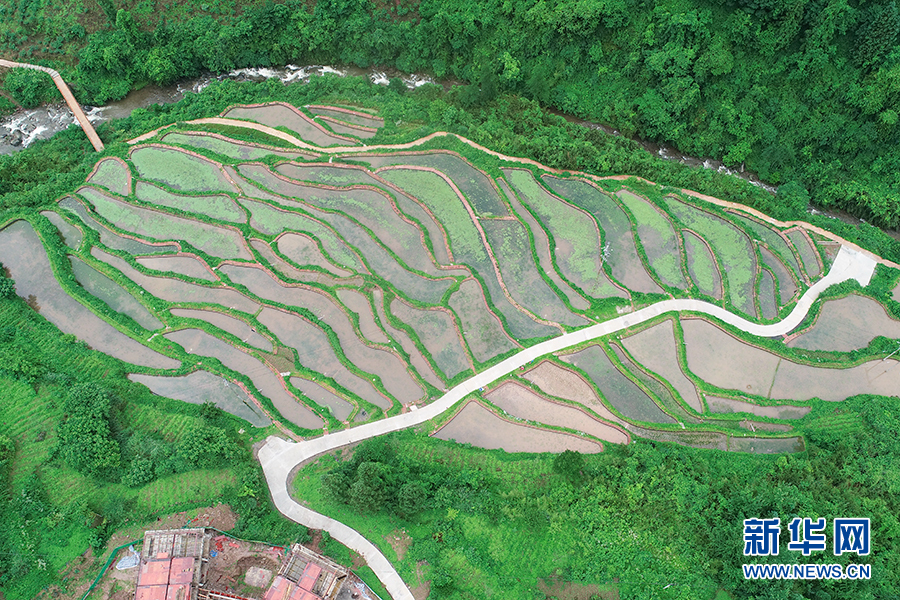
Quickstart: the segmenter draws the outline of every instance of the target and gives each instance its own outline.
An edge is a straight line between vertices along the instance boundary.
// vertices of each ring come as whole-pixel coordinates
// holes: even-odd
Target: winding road
[[[363,556],[394,600],[415,600],[412,594],[391,564],[378,548],[353,529],[337,521],[302,506],[291,497],[289,490],[291,472],[300,464],[328,451],[373,437],[414,426],[430,420],[450,409],[464,397],[539,357],[626,329],[668,312],[689,312],[709,315],[754,336],[773,337],[788,333],[801,323],[820,294],[832,285],[853,279],[866,287],[874,272],[877,263],[871,256],[843,245],[828,274],[806,291],[790,314],[780,322],[766,325],[754,323],[737,316],[718,306],[697,300],[687,299],[666,300],[626,315],[548,340],[528,348],[456,386],[434,402],[417,410],[298,443],[290,442],[273,436],[268,438],[258,454],[275,506],[289,519],[315,529],[327,530],[333,538]]]

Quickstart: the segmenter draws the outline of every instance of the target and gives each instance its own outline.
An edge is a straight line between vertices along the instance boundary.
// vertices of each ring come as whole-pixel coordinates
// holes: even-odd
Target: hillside
[[[44,4],[23,0],[0,9],[3,56],[67,64],[82,102],[100,104],[147,82],[164,84],[205,71],[224,72],[238,67],[318,63],[392,66],[471,83],[461,94],[465,105],[484,104],[504,90],[538,100],[543,105],[608,124],[625,134],[670,143],[690,155],[720,158],[728,165],[748,168],[775,185],[798,181],[818,205],[845,209],[878,225],[896,228],[900,223],[900,130],[896,108],[900,99],[898,36],[900,13],[895,2],[793,2],[697,0],[532,1],[509,4],[498,2],[299,2],[117,2]],[[45,90],[8,76],[5,89],[25,105],[41,98]],[[785,189],[786,195],[805,195],[796,186]]]

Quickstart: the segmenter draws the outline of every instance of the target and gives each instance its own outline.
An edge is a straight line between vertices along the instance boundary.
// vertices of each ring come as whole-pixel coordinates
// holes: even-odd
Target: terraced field
[[[426,406],[451,386],[532,345],[668,298],[702,298],[755,321],[771,322],[786,314],[833,260],[800,225],[778,227],[758,217],[654,189],[575,174],[561,174],[472,150],[465,157],[451,150],[367,149],[358,140],[377,136],[382,118],[342,107],[276,105],[229,108],[223,116],[264,132],[291,129],[297,148],[264,146],[178,125],[133,147],[126,156],[102,158],[83,186],[31,221],[6,222],[0,232],[0,260],[33,306],[62,329],[127,363],[127,370],[157,393],[196,403],[218,395],[221,406],[260,428],[274,422],[295,436],[306,436]],[[597,339],[538,363],[469,404],[441,430],[441,436],[515,451],[536,448],[600,451],[603,443],[628,443],[635,437],[740,451],[794,449],[790,423],[810,412],[818,400],[838,401],[841,394],[878,391],[895,381],[891,370],[870,362],[846,368],[845,353],[867,347],[878,335],[900,336],[900,326],[880,302],[865,295],[827,301],[816,319],[779,348],[761,350],[705,321],[662,318],[618,337]],[[811,364],[804,351],[831,352],[835,362]]]

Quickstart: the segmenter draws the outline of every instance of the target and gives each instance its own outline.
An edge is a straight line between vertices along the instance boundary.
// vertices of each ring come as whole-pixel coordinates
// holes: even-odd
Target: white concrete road
[[[423,423],[443,413],[469,394],[539,357],[626,329],[668,312],[690,312],[707,314],[755,336],[774,337],[789,333],[801,322],[819,295],[831,285],[855,278],[862,286],[868,285],[877,263],[868,256],[843,246],[828,274],[809,289],[800,299],[791,313],[782,322],[766,325],[753,323],[733,314],[722,308],[699,300],[681,299],[666,300],[632,313],[551,339],[526,349],[456,386],[439,399],[425,407],[389,418],[298,443],[289,442],[275,437],[268,438],[258,455],[274,502],[279,511],[292,520],[312,528],[328,531],[332,537],[363,556],[394,600],[414,600],[412,594],[384,555],[374,545],[353,529],[339,522],[301,506],[290,495],[288,487],[290,472],[299,464],[335,448]]]

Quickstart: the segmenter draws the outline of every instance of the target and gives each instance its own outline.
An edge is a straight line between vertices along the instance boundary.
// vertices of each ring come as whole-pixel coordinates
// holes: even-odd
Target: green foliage
[[[96,384],[85,384],[74,387],[67,396],[63,405],[66,416],[65,421],[58,427],[58,441],[57,452],[73,469],[85,475],[96,477],[108,477],[119,469],[121,462],[121,452],[118,442],[111,437],[109,417],[111,404],[111,398]]]
[[[393,562],[409,585],[427,560],[432,593],[438,597],[527,598],[539,579],[600,583],[611,582],[621,599],[656,598],[664,599],[711,598],[722,588],[736,599],[816,597],[821,587],[816,581],[794,581],[790,591],[773,589],[770,583],[742,579],[741,519],[759,515],[780,516],[783,522],[797,515],[863,514],[879,524],[879,551],[859,560],[891,573],[900,565],[897,508],[900,467],[897,457],[898,399],[859,396],[833,408],[857,427],[853,432],[807,423],[808,447],[804,454],[775,456],[722,453],[640,441],[624,446],[611,444],[597,455],[514,455],[462,446],[407,432],[393,434],[374,454],[404,488],[415,482],[430,490],[425,508],[407,517],[386,501],[378,511],[366,512],[326,497],[318,486],[330,474],[372,470],[372,449],[343,462],[329,455],[302,469],[295,480],[296,493],[316,510],[341,520],[381,546],[387,557],[394,556],[384,539],[400,528],[414,539],[403,560]],[[854,584],[853,597],[891,597],[898,589],[891,577]],[[783,547],[778,562],[819,563],[846,562],[826,553],[806,558]],[[576,469],[582,484],[578,488],[565,483]]]
[[[582,481],[585,464],[584,458],[580,453],[566,449],[564,452],[556,456],[553,461],[553,472],[561,476],[572,485],[578,485]]]
[[[38,70],[23,68],[15,68],[6,73],[3,84],[5,89],[10,92],[14,99],[26,108],[34,108],[44,103],[58,101],[61,97],[49,74]]]

